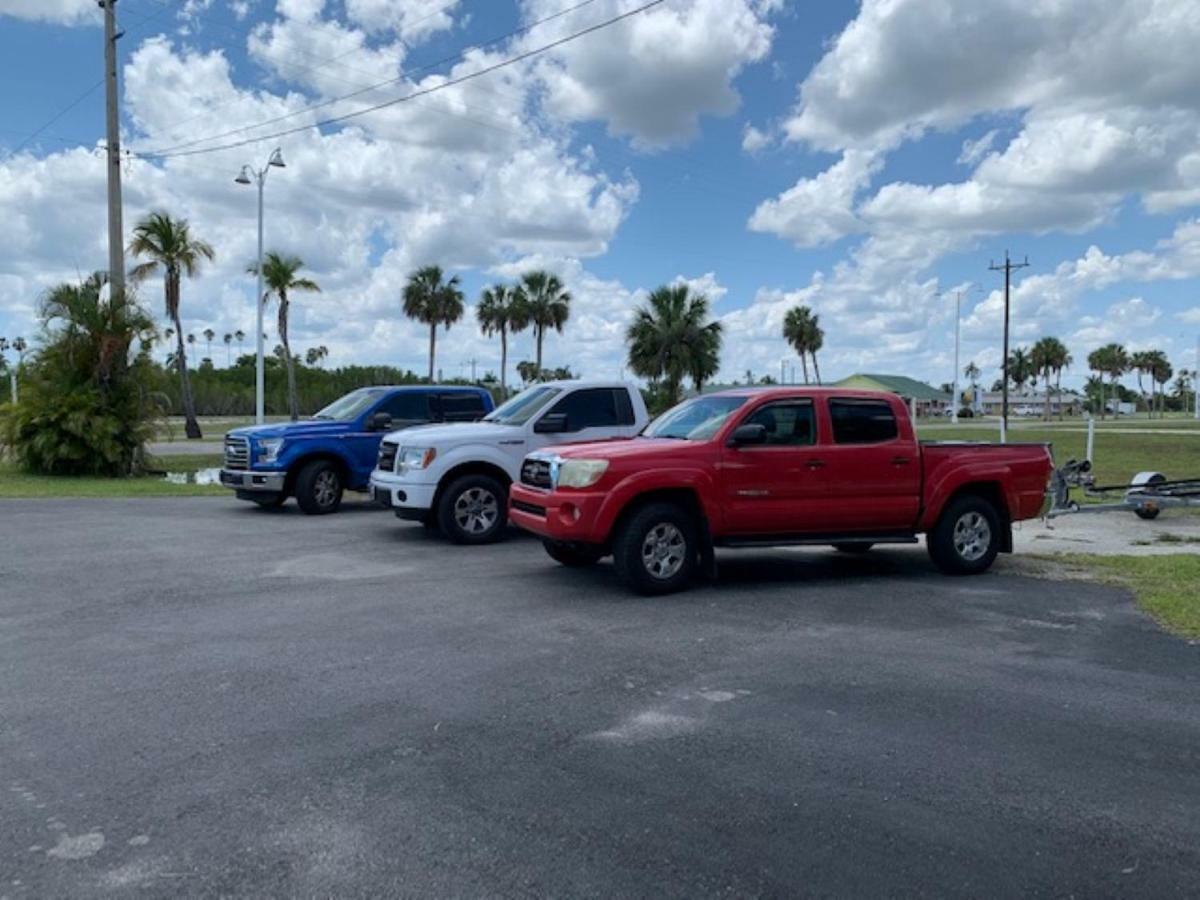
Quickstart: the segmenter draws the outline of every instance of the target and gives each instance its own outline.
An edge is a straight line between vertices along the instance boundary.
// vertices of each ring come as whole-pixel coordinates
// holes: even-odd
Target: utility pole
[[[119,134],[119,110],[117,60],[117,41],[123,33],[117,30],[115,7],[117,0],[97,0],[104,13],[106,112],[107,180],[110,301],[124,299],[125,286],[122,208],[121,177],[121,156]]]
[[[1013,270],[1028,267],[1029,263],[1027,257],[1020,263],[1013,263],[1006,249],[1004,262],[1002,266],[990,261],[989,270],[994,271],[1003,271],[1005,279],[1004,290],[1004,316],[1002,360],[1002,397],[1001,442],[1007,442],[1007,425],[1009,409],[1009,350],[1010,328],[1010,302],[1011,274]]]

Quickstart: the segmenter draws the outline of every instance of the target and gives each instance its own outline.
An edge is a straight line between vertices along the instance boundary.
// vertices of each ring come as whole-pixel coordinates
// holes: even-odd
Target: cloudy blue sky
[[[186,328],[252,332],[251,282],[243,273],[254,252],[254,192],[232,182],[242,162],[260,163],[279,144],[289,165],[267,182],[268,246],[301,255],[325,291],[295,304],[293,345],[328,345],[332,363],[367,360],[424,369],[425,336],[400,314],[400,287],[413,267],[435,261],[460,274],[472,304],[481,286],[538,264],[560,272],[577,298],[566,334],[547,341],[547,360],[597,377],[621,370],[623,325],[647,289],[682,278],[708,294],[726,329],[723,377],[777,373],[788,352],[779,332],[788,307],[808,303],[827,329],[822,373],[906,372],[940,384],[953,374],[953,290],[964,289],[963,352],[993,378],[1000,360],[1000,279],[987,265],[1008,250],[1032,264],[1018,275],[1013,325],[1017,343],[1058,334],[1079,361],[1067,383],[1082,381],[1086,352],[1107,341],[1166,349],[1177,367],[1193,367],[1200,298],[1200,4],[1174,0],[863,0],[670,0],[620,23],[453,87],[320,129],[302,126],[409,94],[539,48],[646,2],[631,0],[120,0],[123,134],[130,151],[184,155],[131,158],[125,168],[126,224],[157,207],[182,215],[217,248],[218,262],[184,289]],[[0,77],[6,86],[0,123],[0,334],[34,333],[37,298],[47,285],[105,265],[101,14],[93,0],[0,0]],[[470,320],[451,329],[438,365],[449,376],[474,357],[482,370],[498,368],[499,350]],[[532,337],[518,336],[513,359],[531,356]],[[150,284],[144,298],[159,310],[160,289]]]

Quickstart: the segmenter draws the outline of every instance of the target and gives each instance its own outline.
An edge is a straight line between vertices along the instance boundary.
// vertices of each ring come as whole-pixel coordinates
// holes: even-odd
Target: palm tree
[[[536,339],[536,365],[539,371],[543,368],[543,339],[547,328],[552,328],[561,333],[570,313],[571,296],[557,276],[542,270],[525,272],[517,289],[519,298],[518,305],[521,315],[515,324],[518,331],[529,325],[533,327]]]
[[[437,325],[442,324],[448,330],[453,323],[459,321],[463,314],[463,295],[460,289],[458,275],[443,282],[443,270],[438,266],[426,266],[411,274],[403,291],[403,309],[406,316],[430,326],[429,361],[429,384],[434,382],[434,374]]]
[[[722,330],[721,323],[708,321],[709,302],[706,296],[692,293],[686,283],[659,287],[649,295],[646,305],[637,310],[625,336],[629,345],[628,364],[634,373],[655,381],[665,379],[668,405],[677,404],[683,379],[690,376],[699,392],[705,379],[712,376],[718,369]]]
[[[785,317],[783,327],[783,336],[788,343],[800,357],[805,385],[809,383],[807,358],[810,347],[812,314],[810,308],[806,306],[797,306],[788,311]]]
[[[305,358],[306,364],[310,366],[319,365],[323,359],[327,357],[329,352],[327,347],[323,345],[311,347],[306,351]]]
[[[1008,376],[1010,381],[1014,386],[1019,395],[1022,391],[1024,386],[1034,372],[1028,351],[1022,347],[1017,347],[1010,352],[1008,363]]]
[[[178,343],[176,354],[181,383],[181,400],[185,417],[185,434],[190,438],[202,437],[195,413],[195,408],[189,380],[180,319],[181,280],[184,275],[193,276],[198,270],[202,260],[214,260],[215,254],[208,242],[192,237],[187,220],[174,219],[164,212],[152,212],[135,226],[128,251],[134,257],[145,257],[146,261],[134,267],[131,273],[134,282],[144,279],[162,267],[164,275],[164,294],[166,314],[172,321]],[[194,343],[194,337],[189,334],[189,342]]]
[[[243,355],[243,344],[245,337],[245,333],[240,329],[234,333],[234,339],[239,343],[239,356]]]
[[[500,379],[501,397],[507,397],[506,379],[507,373],[507,341],[509,333],[514,333],[523,329],[528,321],[519,292],[513,287],[501,283],[483,290],[476,310],[477,318],[482,330],[487,337],[499,334],[501,345],[501,364]]]
[[[1105,356],[1104,347],[1089,352],[1087,359],[1089,370],[1097,373],[1095,383],[1099,390],[1100,404],[1100,418],[1105,419],[1107,410],[1104,397],[1104,382],[1103,377],[1105,370]]]
[[[1147,400],[1146,393],[1143,383],[1143,375],[1150,372],[1153,367],[1153,351],[1138,351],[1130,354],[1130,367],[1135,372],[1138,386],[1138,390],[1146,406],[1148,418],[1153,418],[1153,380],[1151,384],[1151,399]]]
[[[231,364],[231,345],[233,338],[232,333],[225,333],[223,337],[223,343],[225,344],[227,352],[227,369]]]
[[[1154,388],[1158,388],[1159,409],[1160,417],[1165,417],[1165,394],[1163,389],[1173,375],[1173,369],[1165,353],[1160,350],[1153,350],[1150,355],[1150,364],[1149,373],[1151,377],[1152,401]]]
[[[822,383],[818,364],[817,353],[823,348],[824,332],[819,323],[819,315],[813,314],[810,319],[809,324],[808,350],[812,359],[815,380],[818,385]]]
[[[1048,336],[1038,340],[1031,349],[1029,355],[1031,365],[1042,374],[1043,385],[1046,395],[1044,413],[1044,418],[1049,421],[1051,414],[1050,373],[1057,373],[1058,383],[1056,391],[1060,396],[1060,415],[1061,413],[1061,370],[1070,363],[1070,355],[1065,345],[1056,337]]]
[[[207,327],[202,333],[206,340],[207,346],[206,357],[211,360],[211,345],[212,341],[216,335],[215,331],[211,327]]]
[[[1123,345],[1111,343],[1089,354],[1088,361],[1091,368],[1109,377],[1112,397],[1118,399],[1117,383],[1122,375],[1130,370],[1130,357]],[[1102,396],[1102,411],[1105,409]]]
[[[319,292],[320,288],[313,279],[296,275],[304,263],[299,257],[282,255],[273,251],[265,254],[262,264],[262,275],[265,291],[260,301],[264,304],[272,293],[276,296],[278,303],[278,332],[282,347],[287,376],[290,418],[294,422],[300,418],[293,357],[290,351],[288,328],[290,306],[289,293],[297,291]],[[249,267],[250,274],[258,274],[257,263]]]

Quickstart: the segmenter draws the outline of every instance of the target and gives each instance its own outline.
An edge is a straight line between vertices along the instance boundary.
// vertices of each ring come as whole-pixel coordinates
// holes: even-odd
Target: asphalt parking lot
[[[107,896],[699,896],[704,895],[1195,896],[1200,864],[1200,648],[1161,632],[1116,588],[1034,581],[1001,571],[965,581],[936,575],[922,553],[905,547],[858,558],[781,550],[722,556],[722,581],[668,599],[634,599],[619,588],[607,563],[583,573],[555,567],[530,538],[465,550],[364,505],[323,520],[208,498],[0,502],[0,897]]]

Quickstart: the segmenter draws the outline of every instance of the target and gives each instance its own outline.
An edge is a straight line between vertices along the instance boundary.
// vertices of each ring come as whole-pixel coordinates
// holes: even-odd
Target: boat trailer
[[[1045,515],[1048,519],[1068,514],[1130,511],[1143,520],[1154,520],[1164,508],[1200,507],[1200,478],[1170,480],[1162,473],[1147,471],[1140,472],[1126,485],[1096,485],[1090,460],[1077,461],[1071,458],[1063,466],[1054,468],[1050,484],[1051,505]],[[1087,497],[1098,498],[1106,502],[1082,505],[1071,497],[1072,489],[1081,489]]]

